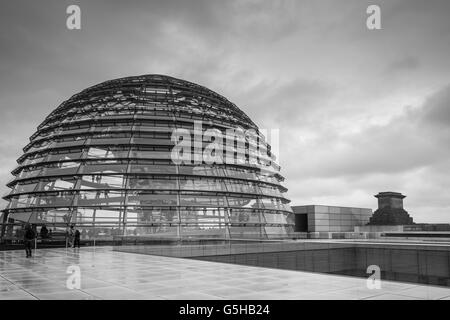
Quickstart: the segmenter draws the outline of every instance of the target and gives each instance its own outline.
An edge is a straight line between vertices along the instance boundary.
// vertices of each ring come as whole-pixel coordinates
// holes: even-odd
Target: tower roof
[[[394,198],[400,198],[402,199],[406,197],[406,196],[398,192],[386,191],[388,192],[380,192],[376,195],[374,195],[374,197],[379,198],[383,198],[387,197]]]

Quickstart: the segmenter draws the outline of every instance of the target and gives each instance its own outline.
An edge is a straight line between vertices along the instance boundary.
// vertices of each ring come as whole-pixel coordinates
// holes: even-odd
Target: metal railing
[[[118,251],[165,256],[188,258],[186,257],[196,257],[258,253],[263,253],[289,251],[330,249],[345,248],[351,248],[353,244],[344,242],[338,242],[334,243],[328,242],[317,242],[280,239],[274,240],[252,239],[221,239],[215,238],[211,239],[205,238],[196,238],[170,243],[165,243],[161,239],[145,237],[140,237],[140,239],[135,239],[129,237],[116,239],[113,250]]]
[[[42,237],[37,229],[41,226],[34,228],[36,235],[34,247],[67,247],[69,246],[68,226],[59,224],[58,225],[46,224],[49,230],[48,236]],[[0,223],[0,250],[11,249],[17,249],[18,247],[23,245],[24,235],[24,223]],[[81,237],[80,241],[83,246],[95,246],[99,244],[111,244],[113,240],[113,235],[105,235],[97,236],[102,229],[93,227],[92,227],[88,235]]]

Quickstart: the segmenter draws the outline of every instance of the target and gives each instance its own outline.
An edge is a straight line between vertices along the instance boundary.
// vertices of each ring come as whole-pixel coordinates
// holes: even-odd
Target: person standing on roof
[[[68,231],[68,245],[69,247],[73,247],[74,245],[74,238],[75,234],[74,225],[71,225]]]
[[[24,243],[26,252],[26,258],[32,257],[32,246],[33,240],[36,238],[35,233],[32,228],[30,224],[27,223],[25,227],[24,239]]]
[[[72,247],[76,248],[78,246],[79,249],[80,247],[80,238],[81,234],[79,230],[77,229],[76,228],[74,235],[74,246]]]

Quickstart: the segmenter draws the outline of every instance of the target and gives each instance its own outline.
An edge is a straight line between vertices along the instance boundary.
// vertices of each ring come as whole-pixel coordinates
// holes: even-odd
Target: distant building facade
[[[292,206],[295,216],[295,232],[353,232],[355,226],[359,226],[367,224],[372,214],[372,209],[366,208],[344,207],[317,205],[308,205],[304,206]]]

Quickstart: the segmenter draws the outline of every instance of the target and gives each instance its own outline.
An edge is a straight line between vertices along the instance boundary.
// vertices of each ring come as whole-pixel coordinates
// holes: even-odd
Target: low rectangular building
[[[295,216],[295,232],[353,232],[355,226],[361,226],[367,224],[372,214],[372,209],[366,208],[343,207],[318,205],[308,205],[304,206],[292,206]]]

